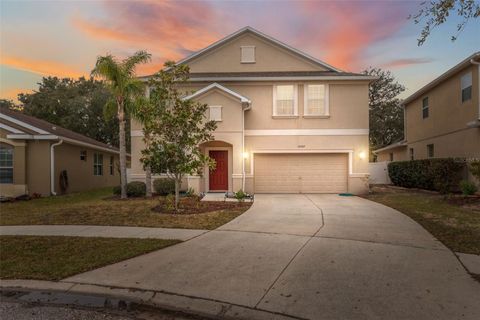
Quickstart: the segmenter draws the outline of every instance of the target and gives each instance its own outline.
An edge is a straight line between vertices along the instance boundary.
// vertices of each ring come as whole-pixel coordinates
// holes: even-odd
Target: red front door
[[[228,151],[215,151],[211,150],[213,151],[209,151],[209,157],[216,161],[216,168],[209,170],[209,191],[228,191]]]

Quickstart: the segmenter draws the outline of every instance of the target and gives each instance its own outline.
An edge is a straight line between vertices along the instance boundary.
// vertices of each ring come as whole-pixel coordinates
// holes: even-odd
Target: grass
[[[367,199],[378,202],[402,212],[416,221],[444,244],[452,250],[458,252],[476,254],[480,254],[480,210],[470,207],[453,204],[449,203],[442,195],[413,191],[395,190],[387,188],[375,188],[373,194],[366,196]]]
[[[199,214],[160,214],[150,210],[159,204],[159,199],[133,199],[121,201],[109,198],[112,194],[111,188],[97,190],[55,197],[49,197],[31,200],[0,204],[0,225],[59,225],[63,224],[88,225],[135,226],[198,229],[214,229],[228,222],[241,214],[248,209],[248,206],[238,207]]]
[[[101,238],[67,237],[49,236],[0,236],[0,279],[26,279],[49,280],[59,280],[75,274],[87,271],[172,245],[180,241],[174,240],[144,239]]]

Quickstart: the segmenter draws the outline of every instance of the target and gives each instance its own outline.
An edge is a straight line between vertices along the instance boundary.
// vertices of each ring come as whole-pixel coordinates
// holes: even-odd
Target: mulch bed
[[[196,197],[188,197],[180,199],[179,210],[175,211],[172,207],[168,205],[165,199],[160,200],[160,204],[151,210],[162,214],[199,214],[223,210],[227,209],[246,208],[250,207],[252,203],[248,202],[233,202],[211,201],[200,201],[200,199]]]

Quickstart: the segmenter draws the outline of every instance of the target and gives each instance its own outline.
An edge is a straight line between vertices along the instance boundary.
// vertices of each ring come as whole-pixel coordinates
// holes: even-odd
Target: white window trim
[[[223,106],[217,105],[211,105],[213,106],[209,106],[209,120],[212,121],[212,120],[218,122],[222,122],[223,120]],[[211,119],[211,110],[214,108],[219,108],[220,110],[220,120],[217,120]]]
[[[272,113],[273,117],[284,118],[298,117],[298,85],[296,84],[292,84],[287,83],[283,84],[279,84],[273,85],[273,96],[272,109]],[[278,115],[276,111],[276,96],[277,86],[285,86],[288,85],[292,85],[294,88],[294,94],[293,92],[294,98],[294,113],[291,115]]]
[[[249,46],[240,46],[241,50],[240,55],[241,53],[240,62],[243,64],[249,64],[256,63],[256,47],[251,45],[247,45]],[[243,49],[245,48],[253,48],[253,60],[244,60],[243,53]]]
[[[0,183],[4,185],[9,185],[14,184],[15,180],[15,172],[14,168],[15,154],[15,149],[13,145],[11,145],[10,146],[12,150],[12,166],[1,166],[0,168],[3,169],[11,169],[12,173],[12,182],[10,183]],[[7,143],[3,143],[8,145],[10,144]]]
[[[318,83],[318,85],[324,85],[325,87],[325,96],[324,105],[325,113],[323,114],[309,114],[308,111],[308,86],[311,85],[317,85],[314,83],[306,83],[308,84],[303,84],[304,88],[304,117],[320,117],[318,118],[325,117],[329,117],[330,115],[329,100],[329,84],[322,83]]]

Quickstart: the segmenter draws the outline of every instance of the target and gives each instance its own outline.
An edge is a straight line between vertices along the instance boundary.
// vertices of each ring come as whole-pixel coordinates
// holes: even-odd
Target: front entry
[[[209,170],[209,191],[228,191],[228,151],[224,150],[218,151],[220,150],[210,150],[209,153],[209,157],[216,161],[216,168]]]

